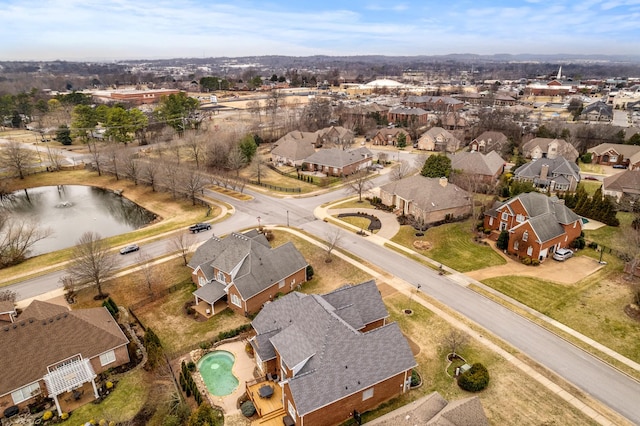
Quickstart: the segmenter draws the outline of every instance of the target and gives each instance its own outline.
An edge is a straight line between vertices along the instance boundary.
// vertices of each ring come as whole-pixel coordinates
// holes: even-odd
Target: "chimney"
[[[448,182],[448,179],[446,177],[443,177],[439,178],[439,183],[443,188],[447,186]]]
[[[546,180],[548,175],[549,165],[547,164],[543,164],[541,167],[540,176],[540,180],[542,181]]]

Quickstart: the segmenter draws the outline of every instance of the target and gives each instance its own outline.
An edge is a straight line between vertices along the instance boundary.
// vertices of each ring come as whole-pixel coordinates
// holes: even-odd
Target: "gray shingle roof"
[[[533,217],[519,225],[512,228],[514,230],[522,226],[527,223],[529,223],[536,234],[540,242],[543,243],[564,234],[564,228],[558,223],[554,214],[550,212],[548,213]]]
[[[414,175],[400,180],[394,181],[382,186],[381,190],[392,194],[396,194],[405,199],[412,200],[422,209],[426,212],[445,210],[465,206],[471,206],[471,196],[468,192],[463,190],[452,183],[447,183],[446,186],[441,186],[439,178],[429,178],[419,175]]]
[[[213,276],[213,268],[218,269],[229,274],[236,272],[233,281],[242,298],[246,300],[277,282],[306,267],[308,263],[291,242],[286,243],[276,248],[271,248],[264,235],[256,232],[250,232],[243,234],[233,232],[225,238],[212,237],[197,249],[188,265],[194,269],[200,266],[203,271],[209,271]]]
[[[494,176],[503,169],[505,162],[495,150],[485,154],[475,151],[471,152],[463,152],[452,155],[448,155],[451,160],[452,169],[457,170],[462,170],[467,173],[488,176]]]
[[[389,114],[413,115],[414,115],[418,116],[428,114],[426,113],[428,112],[421,108],[408,107],[398,106],[399,107],[394,107],[389,110]]]
[[[318,138],[314,133],[309,133],[310,136],[302,139],[287,138],[283,138],[277,142],[277,146],[272,150],[272,154],[278,156],[286,158],[292,161],[300,161],[304,159],[315,152],[314,146]]]
[[[307,157],[305,161],[309,163],[340,168],[359,162],[364,158],[371,158],[372,154],[371,151],[364,147],[360,147],[352,150],[343,150],[339,148],[322,149]]]
[[[576,182],[580,182],[580,171],[578,165],[560,156],[553,159],[546,158],[542,158],[523,164],[514,171],[514,176],[532,179],[540,176],[543,166],[549,166],[547,177],[551,178],[554,176],[561,175],[570,176],[574,178]]]
[[[304,415],[355,392],[361,391],[379,382],[415,367],[415,360],[407,342],[396,323],[389,324],[365,333],[358,332],[350,325],[351,315],[357,311],[360,318],[386,317],[388,313],[380,313],[381,296],[373,281],[357,286],[349,286],[323,296],[291,293],[265,306],[251,323],[258,334],[255,341],[267,354],[269,349],[260,336],[269,333],[274,335],[269,339],[289,369],[298,366],[296,374],[289,382],[292,395],[299,414]],[[344,319],[339,313],[346,309],[351,313]]]
[[[211,282],[199,288],[195,291],[192,294],[205,301],[208,303],[212,304],[220,299],[226,295],[225,286],[221,283],[215,282]]]
[[[610,176],[604,178],[603,183],[603,190],[621,192],[631,194],[636,194],[640,193],[640,170],[627,170],[620,173]]]

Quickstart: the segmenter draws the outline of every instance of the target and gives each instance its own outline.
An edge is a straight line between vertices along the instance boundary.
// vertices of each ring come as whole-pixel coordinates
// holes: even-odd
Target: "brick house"
[[[640,170],[626,170],[611,176],[608,176],[603,179],[602,192],[603,196],[610,196],[614,198],[618,204],[622,202],[624,204],[618,208],[624,211],[632,210],[634,205],[640,200]]]
[[[364,147],[360,147],[352,150],[345,150],[338,148],[321,149],[305,159],[303,163],[303,169],[309,171],[315,171],[326,174],[328,176],[347,176],[367,168],[372,165],[373,159],[373,155],[371,151]]]
[[[384,146],[388,145],[397,146],[397,139],[400,134],[404,134],[406,139],[406,146],[411,146],[413,142],[411,137],[408,132],[403,129],[393,127],[395,128],[383,128],[377,131],[375,135],[372,139],[373,145],[380,145]]]
[[[316,132],[310,132],[292,131],[276,141],[271,152],[271,156],[274,163],[279,163],[292,166],[301,166],[304,159],[315,152],[315,148],[321,146],[322,142]]]
[[[559,156],[561,156],[572,162],[576,161],[579,155],[579,154],[575,147],[563,139],[543,138],[538,137],[530,140],[522,145],[522,152],[525,157],[533,159],[542,158],[548,158],[553,159]]]
[[[108,92],[106,99],[116,101],[129,103],[133,105],[154,104],[160,102],[162,97],[180,93],[182,91],[175,89],[160,89],[138,90],[130,89],[132,90],[120,90]],[[105,98],[105,96],[93,95],[98,98]]]
[[[275,376],[282,389],[282,404],[292,423],[298,425],[338,425],[351,418],[354,411],[366,412],[409,390],[412,369],[417,365],[407,341],[397,324],[388,320],[389,316],[375,282],[372,280],[358,285],[347,285],[325,295],[308,295],[294,292],[265,306],[251,323],[257,335],[249,341],[253,347],[258,368],[262,374]]]
[[[320,129],[315,132],[321,142],[321,146],[336,147],[350,146],[354,142],[355,135],[353,131],[341,126],[331,126],[326,128]]]
[[[420,108],[433,111],[444,112],[456,111],[464,107],[464,102],[451,97],[441,96],[408,96],[402,102],[404,106],[415,108]]]
[[[584,107],[584,108],[580,116],[581,120],[594,121],[612,121],[613,117],[613,106],[605,103],[601,101],[596,101]]]
[[[528,257],[542,261],[553,254],[558,248],[569,248],[572,242],[582,233],[582,221],[580,217],[564,205],[564,202],[556,197],[549,197],[541,193],[533,192],[521,194],[495,206],[484,214],[484,228],[494,230],[493,238],[497,239],[500,231],[505,230],[509,232],[508,253],[516,255],[520,258]]]
[[[453,135],[453,134],[441,127],[433,127],[423,134],[420,137],[417,142],[417,148],[421,150],[445,152],[454,152],[458,150],[461,144],[460,140]]]
[[[83,395],[82,402],[88,402],[99,397],[95,380],[98,374],[112,368],[125,364],[130,361],[127,345],[129,341],[107,309],[103,307],[86,309],[70,310],[63,306],[37,300],[30,303],[13,323],[0,323],[0,412],[13,405],[22,409],[34,402],[39,395],[53,399],[59,413],[68,412],[67,405],[73,399],[76,405],[77,395]]]
[[[587,150],[592,156],[592,163],[609,166],[618,165],[622,165],[632,170],[640,169],[640,146],[634,145],[603,143]]]
[[[571,162],[563,157],[557,157],[553,159],[542,158],[523,164],[514,171],[513,179],[518,181],[527,182],[531,182],[537,188],[554,192],[572,192],[576,190],[577,186],[581,179],[579,166],[575,162]]]
[[[451,160],[451,166],[454,171],[460,171],[465,174],[473,176],[476,184],[480,184],[483,186],[493,186],[497,183],[505,168],[505,160],[495,151],[491,151],[486,154],[475,151],[461,152],[447,155]]]
[[[485,153],[492,151],[497,151],[499,154],[505,151],[509,143],[508,138],[503,133],[495,131],[485,131],[470,142],[469,147],[470,150]]]
[[[266,302],[273,300],[276,295],[288,293],[306,281],[306,270],[308,263],[291,242],[272,249],[264,234],[252,230],[242,234],[234,232],[222,239],[214,236],[199,246],[188,264],[192,271],[192,280],[198,288],[193,293],[196,303],[204,302],[210,305],[210,314],[215,314],[214,305],[218,300],[226,300],[226,305],[236,313],[246,315],[258,312]]]
[[[427,124],[429,116],[427,112],[421,108],[415,108],[399,106],[389,109],[387,115],[388,121],[392,123],[403,123],[407,124],[413,122],[418,124],[423,125]]]
[[[455,185],[448,182],[447,178],[428,178],[421,175],[416,175],[394,181],[380,187],[380,197],[383,204],[387,206],[395,206],[397,214],[409,215],[422,220],[424,224],[428,224],[444,220],[448,217],[455,218],[467,216],[471,213],[472,203],[471,194]]]

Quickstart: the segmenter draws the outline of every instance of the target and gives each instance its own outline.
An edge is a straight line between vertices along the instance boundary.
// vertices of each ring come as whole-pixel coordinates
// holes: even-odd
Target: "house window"
[[[33,396],[40,393],[40,387],[38,382],[35,382],[18,390],[11,393],[14,404],[18,404],[29,399]]]
[[[519,248],[519,241],[515,241],[513,247],[515,251],[516,249],[516,252]]]
[[[507,228],[507,224],[505,222],[501,222],[499,228],[499,230],[506,230]]]
[[[296,419],[296,411],[295,407],[292,403],[292,402],[288,400],[287,403],[287,407],[289,415],[294,419]]]
[[[578,223],[574,221],[573,226],[573,228],[576,228],[577,224]]]
[[[533,247],[531,246],[530,245],[527,249],[527,255],[530,256],[532,255],[533,251]]]
[[[199,276],[198,278],[198,282],[201,287],[205,285],[206,284],[206,280],[203,276]]]
[[[241,303],[240,299],[236,294],[232,294],[231,296],[231,300],[232,304],[237,305],[235,306],[241,307]]]
[[[489,226],[492,226],[493,224],[493,217],[490,217],[489,220]]]
[[[226,283],[226,281],[224,273],[222,271],[218,271],[217,275],[217,279],[219,282]]]
[[[104,366],[109,364],[115,362],[116,358],[115,353],[113,350],[110,351],[100,355],[100,360],[101,366]]]
[[[282,288],[283,288],[285,284],[285,280],[284,279],[279,282],[279,286],[277,287]]]
[[[525,216],[521,214],[517,214],[516,219],[517,222],[520,223],[525,221]]]
[[[374,388],[370,388],[363,391],[362,398],[363,402],[364,401],[373,397],[374,393]]]
[[[528,239],[528,231],[525,231],[523,234],[522,240],[526,242]]]
[[[506,221],[508,218],[508,214],[507,212],[503,212],[502,215],[502,220]]]

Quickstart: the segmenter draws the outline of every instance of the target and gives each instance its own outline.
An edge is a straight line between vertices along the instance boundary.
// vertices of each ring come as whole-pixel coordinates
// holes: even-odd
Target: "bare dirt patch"
[[[428,241],[416,240],[413,243],[414,248],[415,248],[419,250],[428,250],[432,248],[432,244]]]

